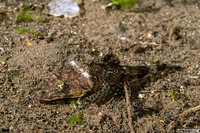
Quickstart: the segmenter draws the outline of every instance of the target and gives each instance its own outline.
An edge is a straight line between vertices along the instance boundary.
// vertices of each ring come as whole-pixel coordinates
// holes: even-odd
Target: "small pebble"
[[[123,40],[126,40],[126,37],[122,37],[119,39]]]
[[[102,54],[101,52],[99,56],[103,56],[103,52]]]
[[[73,67],[74,66],[76,65],[75,61],[71,61],[70,63]]]
[[[4,49],[2,48],[0,48],[0,50],[4,52]]]
[[[152,36],[149,32],[147,36],[150,40],[152,37]]]
[[[143,95],[141,94],[138,95],[139,98],[143,98]]]

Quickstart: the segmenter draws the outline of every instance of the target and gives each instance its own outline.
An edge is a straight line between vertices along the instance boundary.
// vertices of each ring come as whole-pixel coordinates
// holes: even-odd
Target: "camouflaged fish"
[[[116,93],[119,89],[123,89],[123,83],[135,79],[140,79],[144,77],[148,72],[149,68],[145,66],[135,66],[137,67],[123,66],[119,65],[119,62],[111,63],[94,63],[94,62],[87,65],[87,67],[83,68],[79,66],[73,61],[71,61],[68,68],[64,71],[62,73],[58,78],[50,81],[48,81],[43,85],[42,85],[41,89],[37,94],[41,101],[50,101],[59,99],[70,98],[81,98],[83,102],[87,102],[99,104],[103,104],[109,101]]]

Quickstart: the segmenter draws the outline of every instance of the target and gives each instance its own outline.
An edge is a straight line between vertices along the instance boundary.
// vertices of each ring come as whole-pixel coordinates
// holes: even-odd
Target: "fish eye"
[[[59,85],[60,90],[59,88],[59,90],[62,91],[66,91],[70,86],[70,81],[67,81],[62,83]]]

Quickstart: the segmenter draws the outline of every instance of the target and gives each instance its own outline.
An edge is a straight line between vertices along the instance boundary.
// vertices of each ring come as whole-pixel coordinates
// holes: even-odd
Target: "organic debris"
[[[114,6],[118,6],[122,9],[126,9],[130,8],[134,5],[138,3],[138,0],[115,0],[111,2],[106,6],[106,8]]]
[[[77,100],[76,102],[73,98],[71,101],[70,99],[70,102],[73,106],[76,110],[77,108]]]
[[[79,112],[76,112],[76,113],[72,115],[69,119],[68,123],[72,126],[76,126],[78,124],[83,125],[83,114]],[[73,100],[70,100],[70,102],[73,106],[75,109],[76,111],[77,109],[77,101]]]
[[[124,86],[126,101],[127,110],[128,114],[129,122],[128,122],[131,133],[135,132],[134,131],[133,124],[132,115],[131,111],[132,113],[132,107],[131,109],[132,106],[130,100],[130,90],[129,92],[126,84],[124,81]]]
[[[184,120],[184,117],[192,113],[196,112],[200,110],[200,105],[199,105],[195,107],[194,107],[184,111],[184,112],[179,115],[179,119],[182,120]]]
[[[27,9],[21,12],[17,17],[14,23],[21,23],[22,22],[29,23],[33,22],[38,19],[39,20],[40,19],[40,15],[35,13],[36,12],[32,11],[32,8],[28,8],[30,9]]]
[[[19,70],[12,70],[7,73],[8,75],[8,77],[18,76],[20,74]]]
[[[175,93],[170,92],[170,96],[173,102],[175,101],[176,95]]]
[[[78,4],[81,4],[81,0],[55,0],[57,1],[53,1],[48,4],[48,6],[50,9],[49,14],[53,15],[54,16],[60,16],[64,15],[62,16],[70,18],[77,16],[79,13],[79,9],[80,11]]]
[[[83,114],[79,113],[81,112],[76,112],[78,113],[73,114],[70,118],[68,122],[71,126],[76,126],[78,124],[83,125]]]
[[[25,34],[26,33],[30,34],[34,34],[37,33],[33,31],[28,29],[19,29],[17,30],[13,33]]]
[[[0,85],[5,83],[4,82],[4,81],[0,81]]]
[[[172,40],[172,36],[173,36],[176,24],[176,22],[177,21],[173,20],[171,26],[169,30],[169,40],[171,41]]]

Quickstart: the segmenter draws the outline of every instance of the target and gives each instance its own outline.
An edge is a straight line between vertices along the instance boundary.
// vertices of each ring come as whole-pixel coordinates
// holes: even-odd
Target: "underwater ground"
[[[81,9],[80,14],[76,17],[72,18],[56,17],[49,14],[48,4],[51,0],[46,0],[42,1],[38,0],[4,0],[0,2],[0,92],[0,132],[104,132],[130,132],[130,119],[127,110],[125,95],[121,95],[113,99],[108,103],[98,107],[98,112],[92,115],[87,113],[87,108],[80,110],[83,114],[83,125],[70,126],[69,119],[77,110],[66,100],[56,101],[48,103],[41,102],[36,98],[36,93],[41,86],[48,78],[53,77],[67,66],[70,61],[74,61],[79,65],[92,62],[101,62],[103,57],[112,49],[118,56],[120,60],[120,65],[129,66],[151,66],[152,62],[158,61],[175,66],[181,66],[183,69],[179,71],[170,72],[154,81],[150,82],[142,87],[138,86],[133,88],[138,93],[131,100],[132,125],[135,132],[148,132],[152,133],[157,132],[165,132],[200,131],[200,42],[200,0],[143,0],[140,4],[126,10],[117,9],[117,7],[106,9],[105,8],[109,1],[105,0],[86,0],[80,5]],[[22,22],[17,18],[22,12],[22,15],[30,15],[29,22]],[[148,46],[135,53],[134,46],[139,43]],[[22,29],[26,29],[26,33],[22,33]]]

